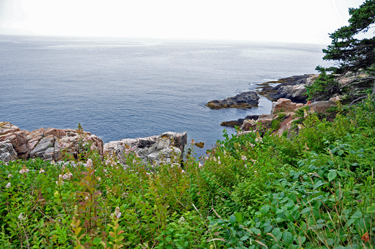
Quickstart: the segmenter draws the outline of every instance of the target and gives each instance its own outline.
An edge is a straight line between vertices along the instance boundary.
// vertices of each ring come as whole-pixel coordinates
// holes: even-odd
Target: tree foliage
[[[330,35],[331,43],[327,48],[322,51],[326,54],[322,59],[337,62],[334,67],[324,68],[319,66],[315,69],[322,73],[320,78],[309,88],[309,94],[311,99],[327,98],[335,93],[348,93],[348,89],[355,85],[370,88],[374,81],[375,47],[375,36],[368,38],[364,38],[360,39],[358,36],[363,33],[367,33],[374,25],[375,21],[375,0],[367,0],[357,8],[349,8],[350,17],[348,21],[349,24],[340,28]],[[352,79],[344,86],[340,86],[337,81],[339,76],[343,76],[353,72],[355,74],[359,72],[367,72],[366,77]],[[367,95],[362,90],[360,93],[350,94],[349,98],[356,98],[360,95]],[[330,72],[332,76],[328,74]]]

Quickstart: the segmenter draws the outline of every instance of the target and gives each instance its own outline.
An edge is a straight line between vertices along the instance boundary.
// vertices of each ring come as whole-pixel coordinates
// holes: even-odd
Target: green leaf
[[[358,211],[354,213],[351,217],[351,219],[357,219],[362,217],[362,212]]]
[[[265,215],[269,212],[270,206],[268,205],[264,205],[266,206],[262,206],[260,210],[260,212],[264,215]]]
[[[233,226],[236,222],[236,217],[233,215],[232,214],[229,218],[229,221]]]
[[[278,242],[281,238],[282,236],[282,233],[280,229],[279,228],[275,228],[271,233],[274,235]]]
[[[316,183],[315,184],[313,190],[314,188],[314,190],[323,185],[326,184],[326,183],[320,180]]]
[[[337,175],[336,171],[330,171],[330,173],[328,173],[328,181],[331,181],[335,179]]]
[[[242,213],[235,213],[235,217],[237,222],[242,222],[243,220],[243,218]]]
[[[246,235],[240,238],[241,241],[245,241],[245,240],[249,239],[249,236]]]
[[[270,232],[273,228],[273,226],[271,225],[269,225],[264,228],[264,233],[266,233]]]
[[[375,204],[373,204],[369,207],[367,207],[367,212],[370,213],[375,213]]]
[[[261,234],[261,230],[258,229],[254,227],[250,229],[250,231],[257,235],[260,235]]]
[[[290,246],[288,245],[292,244],[293,240],[293,235],[289,232],[287,231],[283,233],[282,238],[283,242],[287,245]]]
[[[299,235],[298,239],[298,243],[299,245],[300,243],[301,247],[306,240],[306,237],[302,236],[301,238]]]
[[[349,227],[351,225],[355,222],[355,219],[349,219],[347,223],[346,222],[346,227]]]
[[[312,209],[309,207],[305,208],[301,211],[301,214],[303,214],[308,212]]]

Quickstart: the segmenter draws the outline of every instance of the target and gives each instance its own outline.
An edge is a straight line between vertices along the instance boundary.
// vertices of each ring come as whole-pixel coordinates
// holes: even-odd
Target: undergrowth
[[[145,165],[131,150],[127,150],[126,165],[119,164],[115,158],[105,155],[104,159],[89,148],[75,161],[69,160],[55,164],[37,159],[0,163],[0,248],[336,248],[374,248],[375,242],[374,164],[375,158],[375,101],[368,99],[363,103],[338,113],[333,123],[319,117],[314,113],[301,112],[298,132],[280,137],[267,132],[262,136],[256,132],[230,137],[224,133],[224,138],[199,161],[190,155],[186,157],[183,168],[176,164],[166,164],[155,167]]]

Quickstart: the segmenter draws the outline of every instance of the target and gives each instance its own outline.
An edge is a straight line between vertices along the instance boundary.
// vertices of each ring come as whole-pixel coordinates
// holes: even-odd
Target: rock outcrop
[[[75,157],[84,150],[84,147],[91,143],[91,147],[98,150],[101,155],[103,154],[103,141],[96,136],[88,132],[70,129],[60,129],[50,128],[46,129],[42,128],[30,132],[21,130],[16,126],[8,122],[0,123],[0,141],[1,145],[0,154],[0,158],[4,158],[3,162],[6,160],[25,159],[38,157],[44,160],[53,160],[57,161],[62,159],[62,151],[65,151]],[[16,154],[14,154],[10,148],[11,145]]]
[[[82,130],[48,128],[48,129],[43,128],[37,129],[31,132],[21,130],[16,126],[8,122],[4,122],[0,124],[0,161],[6,162],[19,159],[40,158],[47,161],[58,161],[62,159],[62,151],[76,159],[79,154],[89,149],[96,149],[100,155],[109,154],[115,155],[123,165],[126,163],[126,155],[133,150],[145,163],[158,164],[163,162],[170,163],[180,163],[182,158],[185,146],[187,142],[187,132],[182,133],[166,132],[160,135],[142,138],[128,139],[123,139],[119,141],[114,141],[104,144],[102,140],[96,136]]]
[[[112,141],[104,145],[104,153],[112,154],[116,155],[119,160],[121,164],[126,164],[126,155],[133,151],[142,159],[144,163],[156,164],[157,165],[163,163],[180,163],[183,155],[184,148],[187,142],[187,133],[166,132],[160,135],[142,138],[130,139],[123,139],[119,141]]]
[[[304,74],[306,75],[301,75],[284,78],[280,79],[277,81],[272,81],[260,84],[259,85],[257,92],[261,95],[266,97],[272,101],[276,101],[281,98],[285,98],[289,99],[293,102],[298,103],[307,103],[306,87],[312,84],[319,75],[313,74]],[[273,87],[272,84],[277,84]]]
[[[259,102],[260,97],[256,93],[252,91],[247,91],[249,92],[244,92],[232,97],[222,100],[214,100],[210,101],[205,105],[208,107],[212,109],[233,108],[248,108],[257,107]]]
[[[329,108],[337,104],[340,99],[339,97],[335,97],[327,101],[318,101],[311,103],[304,104],[298,103],[294,103],[289,99],[282,98],[273,103],[272,107],[271,114],[265,115],[260,115],[258,119],[248,119],[244,120],[242,126],[241,125],[242,134],[247,131],[251,131],[257,129],[257,123],[263,124],[263,127],[269,128],[273,128],[275,133],[281,136],[285,130],[289,130],[292,126],[293,121],[296,120],[295,112],[299,109],[307,106],[309,111],[324,113]]]

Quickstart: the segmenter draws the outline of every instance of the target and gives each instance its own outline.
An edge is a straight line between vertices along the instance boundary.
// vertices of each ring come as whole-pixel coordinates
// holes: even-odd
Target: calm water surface
[[[79,122],[85,130],[97,135],[106,142],[126,138],[142,137],[160,134],[166,131],[188,132],[189,139],[206,143],[205,149],[196,149],[198,156],[222,137],[223,129],[220,125],[222,121],[238,119],[251,114],[270,113],[271,102],[262,97],[259,107],[248,110],[227,109],[221,110],[211,110],[204,105],[211,99],[222,99],[247,90],[254,90],[258,83],[299,74],[314,73],[317,65],[325,65],[322,61],[322,45],[316,45],[228,42],[196,42],[153,40],[85,38],[80,39],[0,36],[0,121],[8,121],[28,131],[43,127],[76,128]],[[226,128],[231,135],[235,129]]]

